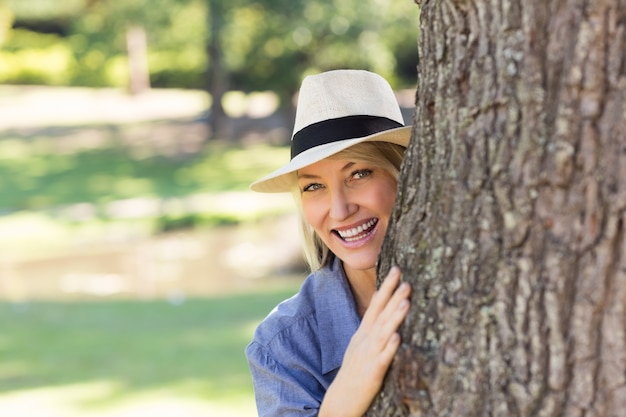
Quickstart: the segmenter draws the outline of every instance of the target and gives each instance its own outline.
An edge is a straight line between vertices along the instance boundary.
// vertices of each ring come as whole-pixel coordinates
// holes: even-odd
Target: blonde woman
[[[397,329],[408,313],[410,289],[408,284],[400,282],[400,271],[395,267],[389,271],[380,288],[376,290],[376,264],[396,196],[398,172],[410,135],[410,128],[404,126],[399,106],[388,83],[377,74],[359,70],[337,70],[306,77],[300,89],[289,163],[251,185],[252,189],[259,192],[292,192],[300,209],[305,254],[312,271],[296,295],[278,305],[258,327],[246,353],[253,380],[259,416],[362,416],[381,387],[384,376],[401,342]]]

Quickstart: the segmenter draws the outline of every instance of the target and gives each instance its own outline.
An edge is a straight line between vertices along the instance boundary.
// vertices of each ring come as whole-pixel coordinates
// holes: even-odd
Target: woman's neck
[[[362,317],[368,307],[372,297],[376,290],[376,268],[371,268],[367,270],[359,270],[351,269],[346,265],[344,263],[344,271],[352,291],[358,314]]]

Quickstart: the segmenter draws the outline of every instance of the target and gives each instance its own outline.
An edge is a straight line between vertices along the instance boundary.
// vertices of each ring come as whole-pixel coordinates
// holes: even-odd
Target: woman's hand
[[[401,342],[397,329],[408,313],[410,303],[408,299],[411,291],[409,284],[405,283],[398,285],[400,280],[400,271],[398,267],[393,267],[384,280],[380,288],[373,296],[360,325],[347,348],[340,370],[326,393],[319,412],[319,417],[361,416],[366,412],[382,385],[382,381]]]

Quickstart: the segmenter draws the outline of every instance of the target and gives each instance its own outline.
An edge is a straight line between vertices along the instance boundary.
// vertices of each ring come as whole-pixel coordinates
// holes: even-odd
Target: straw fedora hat
[[[314,75],[308,76],[303,80],[299,94],[293,133],[291,141],[291,159],[289,163],[250,185],[251,190],[259,192],[290,192],[296,180],[296,171],[357,144],[368,141],[383,141],[408,146],[411,127],[405,126],[398,102],[388,82],[377,74],[362,70],[334,70]]]

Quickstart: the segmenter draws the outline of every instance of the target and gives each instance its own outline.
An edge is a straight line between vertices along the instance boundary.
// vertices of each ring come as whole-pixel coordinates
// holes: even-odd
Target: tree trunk
[[[224,0],[209,0],[209,30],[210,34],[207,48],[209,60],[208,75],[208,85],[207,89],[212,100],[209,118],[209,122],[210,134],[212,138],[229,138],[230,134],[228,127],[228,118],[225,112],[221,101],[228,90],[228,74],[224,62],[221,35],[225,11]]]
[[[150,83],[147,53],[147,38],[145,30],[142,26],[135,25],[128,28],[126,34],[128,56],[129,74],[129,90],[132,95],[136,95],[150,89]]]
[[[623,416],[626,411],[626,8],[625,0],[423,0],[421,5],[420,66],[413,136],[402,171],[397,200],[379,266],[379,276],[397,263],[413,287],[412,310],[401,330],[403,342],[368,416]]]

